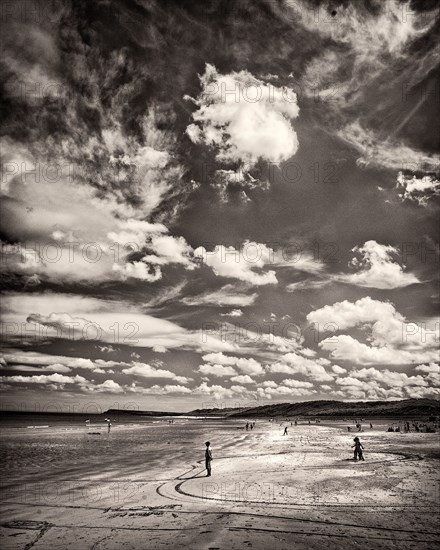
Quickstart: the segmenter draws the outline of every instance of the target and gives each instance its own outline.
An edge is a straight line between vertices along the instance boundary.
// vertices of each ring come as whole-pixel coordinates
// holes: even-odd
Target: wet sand
[[[109,435],[104,429],[100,435],[87,434],[83,428],[33,431],[16,430],[2,433],[3,453],[2,460],[1,547],[5,549],[154,549],[158,548],[225,549],[338,549],[342,548],[429,549],[440,547],[439,514],[439,434],[415,433],[386,433],[384,423],[359,435],[365,447],[365,462],[353,462],[351,447],[355,433],[347,433],[346,423],[325,422],[309,426],[258,420],[254,431],[244,431],[243,422],[211,420],[177,420],[172,426],[163,421],[141,425],[115,426]],[[209,439],[213,450],[212,477],[207,479],[203,461],[204,442]],[[288,424],[288,436],[281,435]]]

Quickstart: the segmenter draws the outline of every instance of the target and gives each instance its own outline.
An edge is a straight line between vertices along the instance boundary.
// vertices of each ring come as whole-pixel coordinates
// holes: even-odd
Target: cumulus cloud
[[[163,395],[178,394],[182,395],[189,394],[193,393],[193,390],[185,386],[168,384],[162,385],[154,385],[148,388],[144,388],[140,387],[133,383],[132,385],[126,388],[126,391],[138,394],[151,395]]]
[[[201,258],[204,263],[213,269],[214,273],[218,276],[229,278],[234,278],[257,286],[278,283],[274,270],[261,271],[269,261],[269,258],[272,252],[266,245],[247,241],[244,248],[237,250],[231,246],[217,245],[213,251],[208,251],[205,247],[201,246],[195,250],[195,255]],[[250,256],[242,251],[254,249],[254,255]]]
[[[394,347],[391,345],[378,345],[373,342],[371,346],[363,343],[348,335],[339,335],[333,340],[325,339],[320,344],[321,348],[330,352],[330,358],[338,360],[350,361],[355,364],[367,365],[382,364],[396,365],[407,364],[419,361],[431,361],[438,358],[438,351],[431,345],[427,345],[425,350],[421,349],[413,349],[402,347]]]
[[[305,381],[295,380],[297,379],[284,379],[281,383],[289,387],[296,388],[313,388],[313,383]]]
[[[349,275],[341,275],[337,276],[337,280],[363,287],[369,287],[383,289],[399,288],[420,282],[416,276],[410,273],[404,273],[404,266],[398,263],[399,252],[397,248],[387,245],[380,244],[373,240],[365,242],[363,246],[353,248],[353,252],[359,253],[361,259],[354,258],[350,263],[351,267],[359,269],[356,273]]]
[[[217,401],[220,401],[224,399],[240,398],[244,395],[246,395],[248,391],[246,387],[234,385],[229,388],[226,388],[220,385],[210,385],[203,381],[200,385],[193,390],[193,393],[201,395],[205,397],[213,398]]]
[[[253,375],[260,375],[264,374],[264,370],[261,364],[253,358],[244,358],[240,357],[228,356],[220,352],[218,353],[210,353],[203,356],[203,360],[209,363],[223,365],[231,366],[235,366],[241,371],[246,374]]]
[[[72,376],[68,376],[61,374],[55,373],[48,375],[38,375],[24,376],[20,375],[6,376],[0,376],[1,381],[7,384],[11,383],[16,383],[24,385],[30,384],[45,385],[51,389],[64,389],[64,385],[77,385],[84,389],[85,389],[88,382],[84,377],[78,375]]]
[[[405,267],[400,261],[400,253],[399,249],[390,245],[381,244],[373,240],[365,242],[362,246],[357,246],[352,249],[361,258],[355,257],[350,261],[349,266],[357,272],[349,274],[342,273],[328,274],[315,273],[320,278],[308,279],[287,285],[286,290],[290,292],[323,288],[333,283],[343,283],[368,288],[389,289],[400,288],[421,282],[414,274],[405,272]]]
[[[281,384],[276,384],[273,386],[259,387],[257,390],[257,396],[261,399],[283,398],[285,400],[291,398],[295,398],[300,397],[306,399],[316,393],[316,390],[308,387],[294,387],[291,385],[286,385],[283,383]]]
[[[122,370],[123,375],[124,374],[137,376],[145,378],[168,378],[172,379],[181,384],[187,384],[191,379],[183,376],[179,376],[169,370],[157,368],[147,364],[137,362],[133,362],[131,366]]]
[[[194,258],[194,251],[184,238],[170,235],[167,228],[161,224],[155,224],[134,219],[120,220],[108,218],[105,223],[113,226],[114,231],[107,231],[99,225],[99,217],[95,225],[66,233],[58,223],[56,231],[51,227],[39,237],[41,241],[24,246],[19,243],[12,245],[2,243],[2,271],[34,276],[54,282],[65,282],[100,283],[104,281],[136,279],[152,283],[161,279],[163,266],[174,264],[181,265],[188,270],[194,270],[198,264]],[[75,225],[75,204],[72,208],[71,221]],[[40,217],[34,220],[41,233]],[[142,256],[135,260],[130,259],[134,253]],[[96,215],[90,212],[90,216],[96,219]],[[90,218],[86,223],[90,225]]]
[[[432,176],[428,175],[421,177],[416,177],[414,174],[412,177],[406,176],[400,171],[397,178],[397,187],[401,193],[399,193],[400,199],[416,202],[420,205],[426,207],[433,198],[440,196],[440,181]]]
[[[394,372],[386,369],[384,370],[380,370],[373,368],[364,368],[359,370],[350,372],[350,377],[346,377],[345,381],[354,379],[370,381],[374,380],[390,387],[419,386],[428,386],[428,383],[424,377],[420,376],[408,376],[407,374],[399,372]],[[342,383],[344,379],[336,381],[337,384]]]
[[[299,111],[295,93],[287,88],[279,88],[264,83],[245,70],[224,75],[217,72],[214,66],[207,64],[205,72],[200,78],[202,92],[198,98],[193,100],[198,108],[192,115],[194,123],[187,127],[187,134],[193,143],[202,143],[215,149],[217,160],[223,162],[238,162],[252,166],[261,158],[274,163],[289,159],[298,149],[298,139],[289,119],[297,118]]]
[[[217,377],[233,376],[237,374],[236,370],[230,366],[226,366],[219,364],[207,364],[199,366],[199,372],[205,375],[211,375]]]
[[[432,365],[426,365],[427,369],[421,369],[415,368],[415,373],[422,372],[426,375],[412,374],[384,369],[371,368],[353,369],[344,377],[339,377],[336,381],[336,386],[341,389],[336,391],[332,389],[334,395],[340,396],[345,399],[366,399],[370,400],[381,399],[398,399],[409,398],[436,397],[440,392],[440,379],[439,375],[432,372]]]
[[[433,363],[429,363],[431,364],[424,365],[420,365],[415,368],[416,371],[418,371],[430,374],[440,374],[440,368],[439,364]]]
[[[238,375],[231,378],[231,381],[241,384],[253,384],[256,382],[248,375]]]
[[[300,355],[297,353],[292,352],[284,355],[279,360],[268,367],[268,372],[297,375],[299,374],[312,379],[317,382],[329,382],[334,380],[334,376],[326,371],[325,367],[331,363],[326,359],[321,358],[314,360],[308,358]]]
[[[408,364],[414,362],[435,361],[438,353],[437,342],[438,323],[432,323],[435,328],[431,329],[424,323],[418,324],[408,322],[395,308],[393,304],[365,297],[353,303],[345,301],[326,306],[308,314],[307,320],[312,323],[316,323],[322,327],[330,323],[335,333],[351,328],[360,328],[368,331],[368,344],[362,342],[350,335],[344,334],[337,334],[320,342],[319,346],[330,353],[331,359],[350,361],[355,364],[367,365],[374,364]]]
[[[131,278],[147,282],[155,282],[162,278],[161,269],[156,266],[151,267],[148,265],[140,261],[135,261],[133,262],[128,262],[122,265],[114,264],[112,268],[113,272],[119,274],[122,280],[126,280]]]
[[[369,297],[365,297],[360,299],[353,303],[346,300],[322,307],[309,313],[307,317],[308,322],[312,323],[316,323],[320,326],[324,326],[327,323],[333,323],[337,326],[338,330],[342,330],[363,324],[374,323],[380,319],[394,318],[396,314],[395,308],[391,303],[374,300]]]
[[[334,365],[330,368],[332,368],[332,371],[336,374],[344,374],[348,371],[347,370],[337,365]]]

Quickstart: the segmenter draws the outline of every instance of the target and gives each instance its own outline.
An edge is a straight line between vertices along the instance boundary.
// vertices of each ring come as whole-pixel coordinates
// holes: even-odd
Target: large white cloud
[[[350,362],[354,364],[365,365],[378,365],[382,364],[393,365],[409,364],[413,362],[428,361],[432,361],[438,358],[438,351],[432,346],[425,350],[416,350],[400,349],[396,347],[384,345],[380,346],[368,345],[363,343],[349,335],[339,335],[330,339],[325,339],[320,343],[320,347],[324,350],[329,351],[331,359]]]
[[[252,166],[261,158],[273,162],[280,162],[294,155],[298,147],[297,137],[289,120],[298,116],[299,110],[294,92],[286,88],[279,88],[264,83],[245,70],[224,75],[218,73],[214,66],[207,64],[205,72],[200,78],[203,93],[194,101],[198,108],[192,115],[194,123],[188,126],[187,134],[194,143],[202,143],[215,148],[218,161],[239,162]]]
[[[354,268],[358,268],[358,272],[348,275],[340,275],[335,279],[351,284],[363,287],[367,287],[385,289],[399,288],[420,282],[416,276],[410,273],[404,273],[404,267],[397,260],[399,253],[397,248],[387,245],[380,244],[373,240],[364,243],[363,246],[356,247],[352,250],[360,254],[361,259],[354,258],[350,263]]]
[[[329,382],[334,380],[334,375],[328,373],[324,367],[331,363],[326,359],[312,359],[302,356],[294,352],[283,355],[279,360],[268,367],[269,372],[297,375],[302,375],[317,382]]]
[[[209,363],[222,365],[235,366],[241,371],[246,374],[253,375],[261,375],[265,372],[261,364],[253,358],[248,358],[229,356],[225,355],[221,352],[217,353],[210,353],[203,356],[203,360]]]
[[[374,300],[369,297],[365,297],[360,299],[353,303],[346,300],[325,306],[308,314],[306,319],[311,323],[316,323],[322,327],[328,323],[333,323],[337,326],[338,330],[342,330],[364,324],[373,323],[379,320],[384,319],[393,318],[398,315],[393,304],[386,302],[382,302],[378,300]]]
[[[211,267],[216,275],[224,277],[237,279],[257,286],[277,283],[277,279],[274,270],[261,271],[269,261],[270,256],[273,252],[266,245],[247,241],[242,249],[237,250],[231,246],[217,245],[213,251],[208,251],[205,247],[201,246],[195,250],[195,255],[201,258],[204,263]],[[254,251],[247,253],[245,252],[252,249]]]
[[[315,270],[316,278],[308,279],[287,285],[286,289],[290,292],[306,289],[322,288],[333,283],[343,283],[368,288],[389,289],[400,288],[421,282],[414,274],[405,271],[405,267],[400,261],[400,253],[399,249],[390,245],[381,244],[371,239],[360,246],[353,247],[352,251],[358,254],[359,258],[354,256],[349,265],[355,272],[350,274],[342,273],[329,274],[319,272],[323,269]]]
[[[105,227],[101,227],[99,217],[96,225],[87,229],[87,225],[78,231],[76,224],[81,220],[75,218],[75,207],[72,207],[72,229],[66,230],[59,224],[47,228],[48,233],[40,236],[40,241],[27,244],[2,245],[3,260],[1,265],[2,271],[18,273],[38,277],[57,282],[68,282],[97,283],[113,280],[125,280],[131,278],[152,282],[162,279],[162,267],[171,264],[179,264],[191,270],[197,266],[192,249],[183,237],[176,237],[168,234],[168,229],[161,224],[155,224],[135,219],[119,220],[112,218],[106,219],[106,226],[114,229],[107,232]],[[132,253],[144,253],[141,258],[134,261],[129,258]],[[90,210],[88,223],[97,216]],[[39,223],[40,218],[38,215],[33,223]],[[38,229],[33,224],[29,230]]]
[[[236,370],[231,366],[227,366],[219,364],[207,364],[199,366],[199,372],[205,375],[209,376],[211,375],[216,377],[220,377],[233,376],[237,374]]]
[[[369,297],[365,297],[353,303],[348,301],[338,302],[332,305],[325,306],[308,314],[307,320],[324,330],[326,326],[330,326],[335,335],[320,342],[319,346],[323,349],[331,352],[331,359],[350,361],[355,364],[367,365],[380,364],[408,364],[414,362],[426,362],[435,361],[438,356],[437,344],[438,340],[438,328],[439,324],[431,320],[432,329],[425,323],[416,324],[408,322],[404,316],[399,313],[391,303],[374,300]],[[358,340],[351,335],[335,333],[352,328],[360,328],[369,330],[368,339],[369,345]]]
[[[180,376],[168,370],[154,367],[148,364],[136,362],[135,361],[132,365],[122,370],[122,373],[128,375],[137,376],[145,378],[169,378],[179,383],[184,384],[188,383],[190,379],[188,377]]]

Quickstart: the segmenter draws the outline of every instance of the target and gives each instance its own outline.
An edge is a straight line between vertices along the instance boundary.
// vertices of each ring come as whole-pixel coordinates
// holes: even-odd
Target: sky
[[[113,408],[178,411],[215,407],[240,407],[324,399],[351,401],[388,400],[439,396],[439,245],[440,167],[439,11],[436,2],[263,0],[66,0],[19,2],[2,2],[1,103],[1,248],[2,300],[1,394],[4,409],[85,412]]]

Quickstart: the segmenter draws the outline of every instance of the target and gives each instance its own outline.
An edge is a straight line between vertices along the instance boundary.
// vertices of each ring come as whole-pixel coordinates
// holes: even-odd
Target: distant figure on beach
[[[348,426],[347,428],[348,432],[351,432],[351,426]]]
[[[296,427],[297,425],[297,421],[296,419],[294,423],[295,425]]]
[[[310,426],[311,423],[309,419],[308,423]]]
[[[354,448],[354,460],[357,461],[359,456],[359,460],[365,460],[363,454],[363,446],[360,441],[358,437],[354,437],[354,442],[355,444],[351,447]]]
[[[284,431],[283,435],[288,435],[288,431],[287,426],[284,428]]]
[[[249,423],[246,423],[246,431],[250,430],[249,429]]]
[[[207,472],[207,477],[211,476],[211,463],[213,458],[212,457],[212,451],[210,446],[210,442],[209,441],[205,443],[206,447],[205,454],[205,465]]]
[[[372,423],[370,423],[370,429],[374,428],[373,427]]]
[[[108,433],[110,433],[111,427],[111,420],[108,418],[105,419],[105,420],[107,423],[108,429]]]
[[[254,426],[253,423],[250,423],[250,428],[252,431]]]

